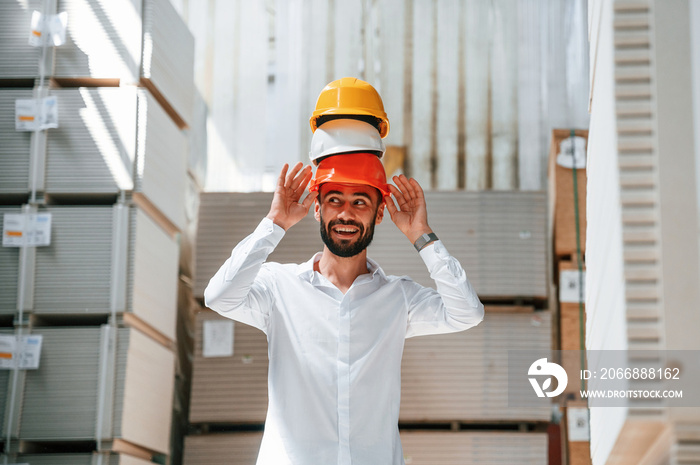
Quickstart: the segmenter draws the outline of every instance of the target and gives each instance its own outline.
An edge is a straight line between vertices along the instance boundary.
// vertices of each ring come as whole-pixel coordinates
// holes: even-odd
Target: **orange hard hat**
[[[383,196],[391,194],[386,182],[386,176],[384,168],[377,155],[370,153],[354,153],[335,155],[323,159],[319,164],[317,168],[315,177],[309,189],[312,192],[317,191],[322,183],[331,182],[345,184],[359,184],[372,186],[380,190]]]
[[[320,93],[314,110],[310,119],[310,125],[313,133],[318,126],[318,119],[322,116],[333,116],[344,115],[361,117],[372,116],[378,120],[378,128],[381,138],[385,138],[389,131],[389,122],[380,95],[373,86],[362,80],[350,77],[346,77],[329,83]]]

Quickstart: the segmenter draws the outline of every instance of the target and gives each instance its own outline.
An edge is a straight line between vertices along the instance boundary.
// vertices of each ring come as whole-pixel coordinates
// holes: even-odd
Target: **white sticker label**
[[[51,239],[51,213],[4,213],[3,236],[3,247],[45,246],[50,245]]]
[[[56,96],[50,96],[42,99],[17,99],[15,102],[15,130],[24,132],[54,128],[58,128],[58,108]]]
[[[15,335],[0,335],[0,369],[10,369],[14,368],[14,358],[16,343],[17,341]]]
[[[27,335],[22,337],[22,341],[19,353],[19,356],[17,361],[20,369],[38,369],[40,360],[41,348],[43,340],[43,335]]]
[[[203,356],[207,358],[212,357],[228,357],[233,355],[234,333],[234,321],[204,321],[203,328]]]
[[[43,339],[43,335],[23,335],[19,343],[16,335],[2,335],[0,338],[0,369],[13,369],[16,367],[20,369],[38,369],[40,360],[41,348]]]
[[[581,281],[579,281],[579,272],[576,270],[564,270],[560,272],[559,289],[559,296],[560,302],[573,303],[577,303],[585,300],[585,288],[586,272],[582,270],[581,277]],[[583,285],[580,289],[580,283]]]
[[[586,166],[586,139],[577,136],[564,139],[560,144],[560,150],[557,156],[557,164],[566,168],[572,169],[575,165],[577,169],[584,169]]]
[[[590,440],[589,428],[588,411],[586,408],[568,407],[567,413],[568,425],[568,438],[570,442],[586,442]]]
[[[63,12],[59,14],[48,15],[44,15],[40,12],[35,10],[32,15],[31,22],[31,29],[29,37],[29,45],[36,47],[40,47],[44,45],[49,46],[59,46],[64,44],[66,39],[67,13]]]

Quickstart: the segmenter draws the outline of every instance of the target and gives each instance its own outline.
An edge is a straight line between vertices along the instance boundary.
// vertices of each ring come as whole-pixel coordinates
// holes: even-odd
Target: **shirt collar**
[[[298,265],[297,271],[297,275],[301,278],[313,284],[317,283],[316,279],[314,279],[315,274],[314,269],[314,264],[319,261],[322,255],[322,252],[317,252],[307,261]],[[382,268],[373,260],[367,257],[367,266],[370,275],[369,280],[374,279],[375,275],[382,280],[386,280],[386,275]]]

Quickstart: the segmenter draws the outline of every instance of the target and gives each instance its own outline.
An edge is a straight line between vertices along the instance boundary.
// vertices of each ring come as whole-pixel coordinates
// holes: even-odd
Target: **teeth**
[[[336,228],[336,231],[341,232],[350,233],[354,233],[358,230],[357,229],[351,228]]]

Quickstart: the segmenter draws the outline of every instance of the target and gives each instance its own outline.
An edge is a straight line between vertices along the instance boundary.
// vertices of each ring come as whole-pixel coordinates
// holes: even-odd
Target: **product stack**
[[[84,464],[103,463],[133,465],[172,460],[173,413],[177,416],[181,386],[175,372],[180,369],[178,314],[184,260],[181,255],[182,238],[192,230],[199,187],[194,181],[202,164],[191,153],[190,141],[207,139],[191,133],[201,129],[201,115],[195,113],[193,70],[194,39],[168,0],[29,0],[25,2],[2,2],[0,15],[0,71],[0,217],[4,242],[0,252],[0,334],[19,335],[41,345],[33,354],[35,365],[0,370],[0,425],[3,459],[24,464]],[[15,359],[26,356],[26,346],[12,354]]]
[[[588,433],[588,414],[587,401],[580,399],[580,392],[583,387],[578,376],[573,379],[571,375],[585,369],[585,360],[581,355],[585,349],[585,311],[584,304],[585,282],[586,206],[586,157],[588,130],[579,130],[556,129],[552,131],[549,160],[550,228],[553,239],[553,273],[558,292],[557,298],[558,310],[558,348],[562,351],[561,364],[569,374],[569,382],[564,392],[566,399],[564,410],[566,425],[562,432],[563,447],[570,465],[587,465],[591,463]]]
[[[551,408],[508,407],[508,351],[549,351],[551,347],[552,317],[547,308],[548,287],[546,214],[546,195],[542,192],[428,192],[426,197],[431,225],[449,250],[463,265],[471,282],[487,308],[484,323],[463,333],[411,338],[406,341],[402,367],[402,398],[399,422],[405,455],[413,464],[462,463],[471,456],[480,463],[546,463],[548,450],[547,427],[551,418]],[[201,198],[197,239],[194,293],[201,306],[196,317],[190,420],[192,433],[185,440],[185,465],[215,463],[221,457],[230,457],[234,464],[253,464],[262,435],[267,407],[267,341],[264,333],[254,328],[225,318],[203,307],[203,290],[238,242],[251,233],[270,208],[271,193],[204,193]],[[378,226],[367,256],[377,261],[387,274],[408,275],[425,286],[434,286],[419,255],[388,218]],[[281,262],[303,262],[322,249],[318,223],[311,213],[289,231],[267,260]]]

